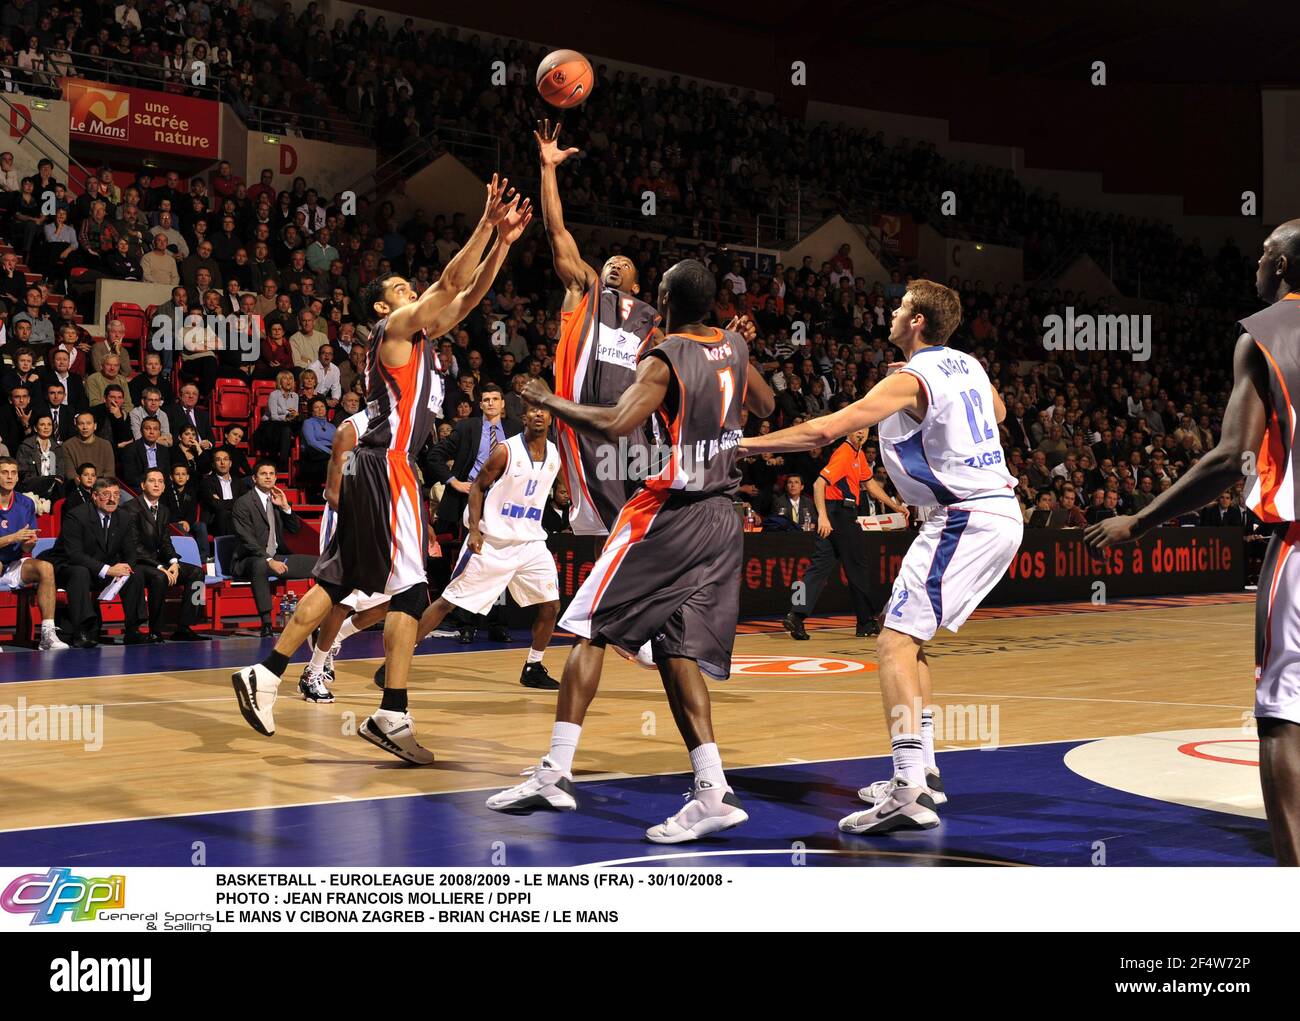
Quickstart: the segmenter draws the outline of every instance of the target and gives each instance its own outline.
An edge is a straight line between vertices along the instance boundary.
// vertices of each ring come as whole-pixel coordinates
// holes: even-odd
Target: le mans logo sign
[[[93,84],[68,82],[65,89],[65,95],[70,107],[70,131],[75,134],[116,142],[126,142],[129,138],[131,103],[128,93]]]
[[[76,141],[162,153],[215,158],[218,154],[220,105],[214,101],[170,93],[102,84],[78,79],[63,79],[63,96],[69,107],[69,134]]]

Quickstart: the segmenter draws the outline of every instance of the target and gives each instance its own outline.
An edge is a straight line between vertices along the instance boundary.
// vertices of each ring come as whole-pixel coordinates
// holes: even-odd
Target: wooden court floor
[[[337,703],[323,706],[301,702],[295,686],[302,664],[291,664],[276,710],[277,736],[262,738],[244,724],[233,702],[228,667],[154,674],[25,681],[0,685],[0,703],[103,705],[103,742],[96,751],[71,743],[0,741],[0,770],[8,794],[0,804],[0,830],[251,808],[321,803],[507,786],[547,749],[555,695],[519,687],[522,644],[500,650],[420,655],[413,678],[411,705],[422,742],[439,756],[433,767],[412,769],[356,738],[354,726],[379,704],[370,678],[378,659],[343,660],[338,664]],[[1252,706],[1253,603],[1245,595],[1209,598],[1201,604],[982,610],[957,636],[944,631],[931,647],[936,703],[969,724],[964,735],[949,725],[936,742],[940,750],[986,744],[990,735],[970,732],[979,706],[1002,746],[1189,729],[1241,727]],[[808,642],[795,643],[783,632],[758,624],[737,637],[738,673],[712,686],[715,725],[725,765],[732,767],[888,754],[889,747],[876,679],[874,647],[844,627],[819,627]],[[600,693],[587,720],[576,766],[579,778],[683,772],[689,767],[656,675],[609,654]],[[558,678],[566,651],[556,647],[546,658]]]

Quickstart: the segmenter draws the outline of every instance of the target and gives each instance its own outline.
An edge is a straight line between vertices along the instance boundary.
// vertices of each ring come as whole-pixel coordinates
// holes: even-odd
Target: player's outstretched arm
[[[499,177],[496,173],[486,187],[485,208],[480,220],[462,248],[451,258],[433,287],[441,287],[448,300],[453,295],[467,286],[475,268],[479,263],[495,228],[504,214],[504,210],[515,196],[515,190],[508,188],[508,179]]]
[[[869,480],[863,485],[873,500],[888,507],[896,513],[900,513],[906,516],[908,512],[906,505],[890,497],[878,481],[874,478]]]
[[[564,224],[556,167],[570,156],[580,152],[577,148],[561,149],[557,142],[560,126],[558,121],[552,126],[549,120],[542,120],[534,134],[538,144],[541,173],[541,200],[542,213],[553,255],[555,272],[566,290],[582,293],[598,278],[595,269],[583,260],[574,239]]]
[[[461,322],[484,298],[504,263],[512,244],[522,236],[532,219],[532,212],[529,200],[525,199],[516,209],[512,209],[500,225],[497,239],[487,257],[478,266],[465,288],[458,292],[446,305],[435,312],[426,327],[432,336],[441,336]]]
[[[506,443],[500,443],[485,462],[470,487],[467,504],[467,543],[474,553],[481,552],[482,538],[480,529],[483,505],[487,490],[499,479],[508,466],[509,452]]]
[[[545,408],[577,430],[615,442],[645,422],[666,396],[669,380],[669,368],[661,358],[649,357],[639,363],[634,381],[623,393],[615,407],[583,405],[559,398],[539,379],[533,379],[525,387],[522,395],[527,402]]]
[[[352,454],[358,439],[355,428],[346,422],[336,430],[331,449],[331,453],[324,490],[324,499],[329,506],[337,511],[341,479],[348,461]]]
[[[762,436],[747,437],[740,442],[741,451],[747,455],[769,453],[794,452],[825,445],[856,430],[873,426],[898,411],[909,410],[920,419],[925,413],[925,396],[918,378],[910,372],[899,372],[888,376],[857,401],[834,413],[805,421],[798,425]]]
[[[1205,506],[1247,472],[1244,454],[1258,450],[1264,434],[1267,414],[1268,369],[1263,356],[1252,337],[1245,333],[1239,338],[1234,354],[1234,384],[1224,416],[1220,441],[1173,485],[1137,515],[1123,516],[1101,520],[1087,529],[1085,539],[1091,545],[1100,548],[1134,539],[1162,522]]]

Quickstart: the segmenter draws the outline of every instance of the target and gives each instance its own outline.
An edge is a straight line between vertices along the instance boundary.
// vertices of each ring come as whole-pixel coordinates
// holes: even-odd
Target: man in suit
[[[193,383],[187,383],[182,386],[179,397],[179,402],[168,407],[166,413],[170,426],[169,432],[174,436],[179,436],[181,430],[187,426],[194,427],[203,450],[210,450],[213,446],[213,435],[208,411],[198,406],[199,398],[199,387]]]
[[[97,647],[102,622],[96,595],[120,576],[127,579],[119,593],[125,616],[124,644],[140,644],[148,640],[139,630],[143,617],[141,577],[132,570],[130,561],[134,548],[134,519],[119,510],[121,491],[116,478],[107,475],[96,480],[92,505],[78,507],[64,515],[58,540],[42,557],[54,566],[57,585],[67,592],[69,629],[72,647],[88,649]]]
[[[141,423],[141,438],[133,442],[123,450],[121,459],[123,479],[133,489],[139,490],[146,468],[160,468],[165,474],[170,472],[170,449],[161,443],[161,426],[156,416],[148,416]]]
[[[70,366],[71,360],[69,352],[61,346],[47,353],[46,364],[41,371],[45,388],[47,389],[57,383],[63,387],[65,394],[65,403],[73,415],[88,408],[89,404],[82,377],[73,371]]]
[[[310,578],[318,557],[301,554],[290,554],[284,540],[285,533],[296,533],[302,526],[302,520],[290,510],[285,493],[276,485],[277,469],[274,460],[262,460],[257,463],[253,475],[254,487],[235,501],[232,516],[234,531],[238,541],[233,564],[234,577],[251,582],[255,603],[261,620],[260,637],[271,637],[271,575],[281,582]]]
[[[67,394],[63,385],[57,381],[47,384],[45,391],[45,413],[50,415],[53,425],[53,434],[60,445],[76,433],[75,420],[75,412],[67,404]]]
[[[1235,505],[1233,491],[1225,490],[1218,498],[1215,505],[1203,508],[1200,514],[1200,525],[1210,527],[1236,527],[1244,530],[1244,520],[1240,508]]]
[[[233,466],[230,454],[224,450],[217,450],[213,456],[213,471],[199,480],[199,500],[201,516],[211,536],[234,535],[233,512],[235,501],[247,491],[250,480],[235,476],[232,470]]]
[[[813,500],[805,494],[802,477],[793,473],[786,477],[784,492],[775,502],[771,514],[789,520],[798,530],[810,530],[815,526],[816,516]]]
[[[471,485],[494,448],[508,438],[522,431],[522,424],[517,420],[504,418],[505,397],[501,387],[494,383],[483,384],[480,401],[482,416],[466,419],[456,424],[450,436],[432,445],[423,464],[425,477],[445,484],[435,523],[435,533],[451,533],[459,537],[462,533],[462,523]],[[494,641],[510,641],[510,634],[504,623],[503,605],[497,603],[487,617],[490,638]],[[460,640],[464,645],[473,642],[478,619],[477,615],[474,623],[460,625]]]
[[[196,565],[182,562],[173,545],[168,530],[171,520],[169,508],[160,500],[166,484],[162,469],[150,468],[145,470],[141,485],[141,496],[122,512],[134,517],[134,526],[131,533],[134,540],[131,563],[142,580],[142,588],[147,592],[149,616],[149,642],[162,643],[161,625],[168,590],[174,586],[182,586],[179,626],[171,637],[177,641],[208,641],[207,637],[194,632],[193,625],[199,620],[205,604],[204,571]]]

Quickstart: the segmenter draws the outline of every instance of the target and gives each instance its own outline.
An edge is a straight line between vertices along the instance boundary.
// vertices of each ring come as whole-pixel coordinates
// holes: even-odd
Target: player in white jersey
[[[305,700],[320,703],[331,703],[335,700],[329,686],[334,681],[334,660],[346,638],[384,619],[390,598],[384,593],[365,593],[355,589],[331,609],[319,628],[307,641],[312,660],[305,666],[299,682],[299,690]],[[337,523],[336,505],[340,481],[348,460],[368,425],[368,412],[362,411],[349,417],[335,431],[325,489],[326,508],[320,523],[320,554],[324,555]]]
[[[791,452],[824,445],[852,431],[879,424],[880,452],[902,500],[930,512],[900,566],[876,646],[887,728],[892,735],[893,777],[864,787],[858,795],[872,807],[840,820],[840,830],[853,833],[879,833],[902,828],[931,828],[940,822],[935,807],[946,800],[933,752],[933,730],[924,707],[930,702],[933,687],[923,645],[943,626],[955,632],[1005,573],[1019,548],[1024,526],[998,437],[997,425],[1005,416],[1005,407],[978,360],[944,345],[961,322],[961,303],[956,291],[927,280],[915,280],[893,315],[890,341],[901,349],[907,361],[859,400],[837,412],[785,430],[742,440],[742,450],[751,454]]]
[[[558,576],[554,558],[548,549],[542,517],[560,468],[559,451],[547,437],[552,423],[551,413],[540,407],[528,407],[523,415],[524,431],[495,446],[470,488],[464,522],[468,531],[447,586],[421,616],[417,633],[420,640],[430,635],[456,606],[472,614],[485,614],[507,589],[519,607],[538,605],[531,645],[520,679],[522,686],[556,691],[560,685],[550,677],[541,661],[553,634],[559,610]]]

